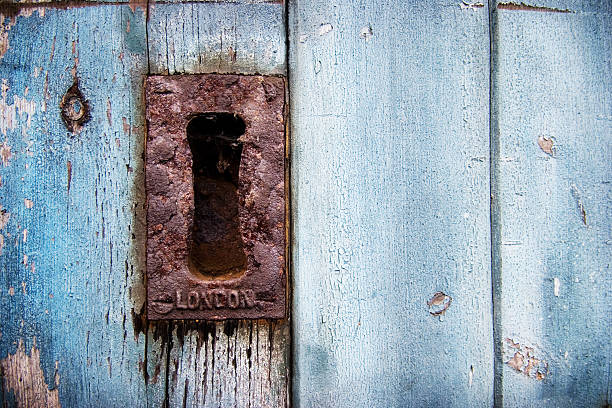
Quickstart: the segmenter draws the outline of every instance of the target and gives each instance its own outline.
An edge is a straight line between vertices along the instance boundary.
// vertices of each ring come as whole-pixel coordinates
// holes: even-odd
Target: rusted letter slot
[[[284,79],[276,77],[210,74],[206,75],[152,76],[146,79],[146,111],[148,131],[146,149],[147,235],[147,310],[149,319],[192,319],[281,318],[285,316],[286,303],[285,236],[286,226],[285,167]]]

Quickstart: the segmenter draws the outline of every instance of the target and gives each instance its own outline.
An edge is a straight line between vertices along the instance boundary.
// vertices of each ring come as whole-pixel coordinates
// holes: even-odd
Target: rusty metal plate
[[[148,134],[146,148],[147,238],[147,311],[149,319],[227,319],[284,318],[286,308],[286,264],[285,107],[285,84],[283,78],[277,77],[211,74],[207,75],[149,76],[145,85]]]

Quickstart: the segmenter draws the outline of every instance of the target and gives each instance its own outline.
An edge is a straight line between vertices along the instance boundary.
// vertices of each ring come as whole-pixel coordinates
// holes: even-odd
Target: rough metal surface
[[[285,268],[285,191],[284,168],[285,143],[284,128],[284,81],[281,77],[214,75],[153,76],[148,78],[145,85],[148,130],[146,156],[147,220],[147,309],[149,319],[202,319],[215,320],[239,318],[282,318],[285,314],[286,273]],[[237,186],[238,216],[243,249],[246,256],[246,269],[239,274],[205,276],[194,272],[188,261],[192,244],[192,231],[194,220],[194,180],[192,170],[192,153],[187,136],[188,122],[197,115],[206,112],[227,112],[238,115],[245,122],[246,128],[240,139],[242,150]]]

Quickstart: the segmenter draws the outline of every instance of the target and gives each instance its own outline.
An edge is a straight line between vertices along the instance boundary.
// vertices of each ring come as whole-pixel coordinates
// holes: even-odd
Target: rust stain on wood
[[[30,355],[27,354],[22,340],[20,340],[15,354],[10,354],[4,359],[0,361],[5,390],[14,392],[16,402],[18,407],[37,408],[60,408],[58,389],[59,383],[59,375],[56,363],[56,369],[54,389],[50,390],[44,379],[44,374],[40,366],[40,353],[36,346],[36,338],[30,351]]]

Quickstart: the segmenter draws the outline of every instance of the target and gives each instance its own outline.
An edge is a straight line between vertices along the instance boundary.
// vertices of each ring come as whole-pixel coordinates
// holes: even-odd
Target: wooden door
[[[0,72],[2,83],[0,110],[0,305],[0,359],[3,406],[68,407],[262,407],[549,406],[607,406],[610,392],[610,202],[612,106],[612,6],[608,0],[482,3],[477,1],[441,0],[426,2],[294,0],[288,3],[265,1],[155,1],[12,2],[0,5]],[[212,73],[284,75],[288,82],[291,225],[291,317],[282,321],[152,322],[145,317],[144,78],[151,74]]]

